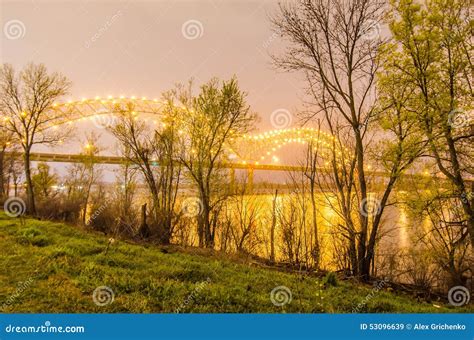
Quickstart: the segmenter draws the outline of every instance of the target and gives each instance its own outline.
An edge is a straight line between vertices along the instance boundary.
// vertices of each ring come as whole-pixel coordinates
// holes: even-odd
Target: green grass
[[[0,213],[0,307],[2,312],[175,312],[179,307],[181,312],[238,312],[264,312],[268,313],[297,312],[317,313],[322,312],[350,312],[372,292],[372,286],[339,281],[335,284],[322,284],[325,280],[251,266],[218,256],[208,256],[177,252],[163,253],[160,248],[116,241],[105,254],[108,238],[98,234],[87,232],[75,227],[59,223],[29,219],[23,224]],[[451,307],[442,302],[436,302],[439,308],[428,302],[417,302],[411,297],[382,290],[377,293],[361,308],[360,312],[463,312],[472,311],[472,305],[461,308]],[[100,286],[108,286],[115,292],[115,300],[110,304],[100,307],[94,303],[92,297],[93,291]],[[292,291],[292,301],[282,306],[275,306],[270,299],[270,293],[276,286],[286,286]]]

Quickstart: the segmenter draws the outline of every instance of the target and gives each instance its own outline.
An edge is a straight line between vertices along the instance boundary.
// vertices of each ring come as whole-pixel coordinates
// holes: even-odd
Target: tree
[[[92,186],[97,183],[102,174],[102,169],[97,166],[96,158],[103,149],[98,145],[99,137],[93,133],[91,133],[86,136],[83,150],[81,154],[83,159],[82,163],[79,165],[84,175],[84,181],[82,190],[84,199],[83,206],[82,223],[85,224],[86,222],[87,211],[89,207],[89,201],[91,193]]]
[[[217,185],[222,182],[221,175],[222,164],[227,158],[227,147],[238,137],[246,133],[253,127],[256,117],[251,111],[245,100],[246,94],[241,91],[235,78],[221,82],[215,78],[201,86],[199,94],[194,97],[191,92],[191,84],[189,89],[180,88],[176,91],[175,98],[181,103],[183,112],[181,141],[183,145],[179,159],[188,172],[191,178],[196,185],[202,210],[198,216],[198,232],[200,246],[210,247],[214,246],[215,229],[217,221],[216,209],[221,203],[223,195],[226,191],[224,187]]]
[[[379,66],[375,57],[382,40],[376,36],[372,39],[368,34],[377,27],[383,13],[383,3],[373,0],[337,1],[333,0],[303,0],[293,4],[280,5],[280,11],[272,20],[276,30],[290,42],[289,47],[282,57],[275,57],[276,65],[285,70],[303,72],[307,80],[308,92],[318,109],[305,118],[311,119],[318,114],[323,114],[326,126],[333,133],[344,134],[354,140],[352,154],[344,160],[350,164],[345,179],[339,178],[341,174],[334,156],[332,162],[333,172],[339,187],[339,197],[343,206],[342,214],[350,234],[349,240],[353,274],[367,278],[368,274],[366,261],[369,220],[363,209],[359,209],[358,222],[352,220],[352,199],[356,188],[359,202],[366,202],[368,198],[366,167],[364,159],[366,147],[364,143],[369,121],[375,115],[374,94],[374,86],[376,74]],[[346,178],[349,184],[345,189],[341,186]]]
[[[445,185],[440,185],[439,179],[435,178],[426,177],[424,185],[417,190],[416,185],[414,185],[414,190],[409,191],[410,199],[408,205],[409,211],[421,220],[420,215],[424,221],[425,227],[417,233],[419,244],[415,244],[415,247],[420,247],[432,260],[431,264],[437,264],[447,278],[446,282],[448,287],[460,285],[467,286],[469,278],[472,277],[474,266],[474,256],[468,235],[462,228],[459,228],[459,221],[464,213],[461,202],[457,200],[453,201]],[[442,282],[442,276],[440,272],[437,276],[438,282]]]
[[[139,121],[131,104],[124,108],[116,107],[116,113],[119,121],[109,129],[118,140],[126,151],[124,155],[130,164],[139,169],[151,194],[152,202],[152,214],[154,222],[158,224],[158,233],[159,241],[164,244],[170,243],[173,232],[176,199],[181,171],[181,165],[176,161],[177,155],[177,144],[178,128],[174,122],[177,118],[177,111],[168,105],[164,105],[161,128],[150,129],[144,121]]]
[[[49,165],[45,163],[38,163],[36,172],[32,175],[32,180],[36,193],[40,195],[44,198],[49,198],[51,194],[52,185],[53,186],[57,184],[58,180],[57,176],[55,174],[51,174]]]
[[[396,181],[404,170],[415,160],[412,154],[406,157],[404,152],[410,139],[405,136],[412,133],[402,121],[395,121],[395,147],[397,158],[384,169],[389,172],[389,180],[385,186],[379,199],[368,194],[375,189],[368,174],[368,162],[371,141],[378,126],[378,117],[393,106],[381,107],[377,99],[376,82],[382,64],[380,51],[384,41],[380,34],[380,25],[384,12],[384,3],[376,0],[303,0],[280,7],[279,13],[272,19],[275,28],[289,43],[285,54],[273,58],[277,66],[287,71],[299,71],[305,75],[307,82],[307,92],[310,98],[310,110],[302,116],[307,122],[322,114],[324,125],[333,136],[330,151],[320,155],[326,159],[317,161],[309,154],[307,175],[313,173],[317,163],[323,161],[323,168],[329,169],[328,176],[321,176],[318,181],[328,179],[336,190],[337,204],[331,203],[332,199],[326,195],[326,200],[339,215],[345,224],[337,224],[344,236],[352,274],[366,281],[370,275],[370,266],[373,262],[376,242],[383,213]]]
[[[68,188],[68,198],[77,204],[76,209],[82,223],[86,225],[88,213],[88,209],[90,209],[90,199],[92,186],[96,184],[100,178],[103,170],[97,165],[96,158],[103,149],[98,145],[98,136],[92,133],[86,136],[82,143],[82,150],[80,154],[82,159],[81,163],[76,163],[69,167],[68,176],[66,180]]]
[[[10,159],[15,155],[6,155],[6,151],[9,150],[10,152],[16,148],[16,144],[13,138],[13,134],[5,128],[4,121],[0,121],[0,177],[0,201],[3,202],[6,196],[8,196],[9,183],[8,182],[8,175],[10,171]]]
[[[46,145],[53,145],[63,140],[71,131],[66,127],[58,128],[58,125],[67,122],[68,116],[54,110],[54,102],[67,94],[71,84],[64,76],[58,73],[49,73],[44,65],[28,64],[18,75],[10,64],[3,64],[0,70],[0,110],[4,116],[5,127],[19,140],[23,153],[24,167],[26,183],[28,213],[36,214],[34,189],[32,181],[30,153],[33,146],[41,144]]]
[[[468,43],[472,37],[472,21],[470,2],[465,0],[430,0],[424,3],[411,0],[391,1],[392,14],[389,19],[390,27],[393,36],[392,55],[393,66],[390,70],[393,74],[394,86],[403,87],[409,85],[413,90],[412,99],[405,104],[407,110],[414,113],[411,117],[411,123],[416,125],[428,143],[429,151],[428,157],[435,160],[438,170],[455,186],[451,197],[463,206],[464,215],[461,221],[465,233],[470,235],[471,243],[474,244],[474,199],[470,199],[468,178],[473,175],[472,161],[474,154],[474,139],[472,113],[473,80],[472,45]]]
[[[317,218],[316,192],[317,188],[317,176],[319,175],[317,171],[318,163],[319,143],[315,142],[312,138],[307,145],[304,166],[304,175],[309,183],[309,192],[311,203],[311,221],[313,233],[311,235],[312,239],[311,246],[312,248],[311,253],[317,269],[320,267],[321,255],[318,227]],[[320,134],[320,124],[319,124],[316,140],[319,140]]]
[[[121,233],[125,233],[130,236],[134,236],[134,227],[136,224],[137,217],[133,207],[136,200],[137,186],[137,169],[131,162],[127,161],[121,165],[119,169],[117,169],[116,180],[116,188],[114,192],[114,200],[115,204],[111,207],[114,209],[115,223],[114,235],[120,235]],[[123,148],[119,148],[120,155],[125,155],[125,158],[130,159],[130,151]]]
[[[231,196],[226,209],[226,223],[229,227],[230,234],[234,242],[235,248],[237,252],[250,254],[256,250],[259,244],[258,231],[259,224],[258,223],[262,216],[263,208],[261,198],[256,195],[249,195],[245,179],[238,187],[235,193]]]

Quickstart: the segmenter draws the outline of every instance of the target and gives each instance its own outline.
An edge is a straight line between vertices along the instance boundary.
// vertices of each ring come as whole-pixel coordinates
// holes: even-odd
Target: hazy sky
[[[301,106],[303,84],[299,75],[283,73],[272,66],[270,55],[282,49],[283,44],[279,36],[272,31],[268,16],[279,8],[277,1],[212,0],[178,1],[165,0],[143,1],[42,1],[38,0],[16,1],[0,0],[2,25],[1,52],[1,61],[10,63],[19,69],[29,62],[44,63],[52,71],[59,71],[66,75],[73,83],[71,99],[100,96],[131,96],[155,98],[178,82],[186,82],[193,77],[197,84],[207,81],[212,77],[229,78],[236,74],[242,89],[248,93],[248,101],[252,109],[260,115],[259,130],[273,129],[270,118],[272,112],[283,109],[291,114],[292,122],[288,127],[296,124],[296,112]],[[91,122],[79,122],[75,140],[52,151],[71,153],[79,152],[79,144],[86,132],[96,129]],[[104,153],[113,153],[116,141],[104,130],[100,130],[101,142],[107,149]],[[57,167],[62,173],[65,167]]]
[[[267,16],[278,8],[277,1],[212,0],[206,1],[80,1],[2,1],[2,27],[1,54],[2,62],[8,62],[19,68],[31,61],[45,63],[49,69],[62,72],[73,81],[72,98],[114,95],[157,97],[178,82],[184,82],[193,77],[199,84],[213,77],[228,78],[235,74],[238,78],[241,86],[248,94],[248,100],[253,110],[263,116],[260,125],[263,129],[271,127],[270,115],[274,110],[284,108],[294,114],[299,106],[302,93],[298,75],[278,72],[271,64],[270,53],[281,49],[280,37],[273,33]]]

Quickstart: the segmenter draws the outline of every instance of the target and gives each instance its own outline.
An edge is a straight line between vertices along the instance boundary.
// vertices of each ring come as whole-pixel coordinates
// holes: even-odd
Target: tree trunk
[[[273,201],[272,208],[272,221],[271,228],[270,242],[271,249],[270,256],[270,260],[273,264],[275,261],[275,237],[276,217],[276,202],[278,193],[278,189],[276,189]]]
[[[28,213],[34,216],[36,215],[36,208],[35,203],[34,190],[31,176],[30,161],[30,155],[29,150],[25,150],[24,159],[25,176],[27,188],[27,209]]]
[[[310,186],[311,194],[312,216],[312,222],[314,235],[313,254],[313,261],[314,259],[316,269],[319,269],[320,261],[320,249],[318,232],[317,217],[317,210],[315,196],[315,187],[314,178],[311,178]]]
[[[3,147],[1,151],[0,149],[0,201],[4,202],[3,201],[7,195],[6,190],[5,182],[4,163],[5,147]]]
[[[368,281],[370,272],[369,268],[363,259],[365,259],[367,250],[366,246],[368,230],[368,216],[362,212],[362,210],[359,205],[360,229],[357,251],[358,265],[358,275],[360,275],[362,281]],[[367,189],[364,168],[364,153],[362,137],[358,128],[354,128],[354,131],[356,139],[357,170],[360,189],[360,201],[364,203],[367,199]]]
[[[139,233],[140,237],[145,239],[149,237],[150,235],[149,227],[148,226],[146,220],[147,215],[146,208],[147,208],[147,204],[146,203],[142,205],[141,210],[141,221],[139,229]]]

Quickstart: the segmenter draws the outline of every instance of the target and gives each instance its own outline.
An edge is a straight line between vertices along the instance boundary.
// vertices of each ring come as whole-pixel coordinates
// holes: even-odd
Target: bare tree
[[[117,173],[116,182],[117,186],[115,192],[115,205],[112,205],[117,208],[119,212],[118,217],[115,213],[115,227],[114,234],[118,235],[124,233],[130,236],[134,236],[134,227],[136,220],[136,214],[133,208],[137,190],[137,168],[129,161],[128,161],[121,165]],[[125,155],[125,158],[130,159],[130,150],[121,147],[121,155]]]
[[[177,97],[183,106],[182,141],[183,148],[179,158],[197,187],[202,208],[202,212],[198,216],[198,230],[200,246],[210,247],[214,246],[215,229],[217,218],[213,212],[221,205],[224,192],[221,177],[222,164],[227,158],[227,146],[232,144],[233,140],[245,133],[252,127],[256,117],[251,111],[245,100],[245,94],[239,89],[237,80],[235,78],[224,82],[214,79],[201,86],[201,92],[196,96],[192,96],[191,89],[178,89]]]
[[[350,256],[352,274],[368,280],[382,214],[394,185],[403,170],[414,160],[411,156],[405,159],[403,152],[389,168],[390,178],[379,199],[374,199],[370,194],[367,157],[373,133],[368,126],[374,127],[378,115],[382,110],[378,104],[375,87],[377,74],[381,66],[378,53],[383,43],[380,33],[380,25],[384,9],[384,3],[377,0],[302,0],[288,5],[281,5],[279,13],[272,20],[276,30],[290,43],[287,51],[282,57],[275,57],[275,64],[284,70],[304,72],[308,85],[307,91],[311,99],[311,104],[316,107],[303,115],[303,120],[311,120],[320,114],[324,119],[324,125],[334,136],[331,149],[325,157],[324,166],[330,167],[332,187],[336,189],[338,204],[336,209],[345,223],[340,226],[347,239],[347,251]],[[398,145],[404,151],[406,140],[403,136],[406,132],[402,123],[402,139],[397,141]]]
[[[353,158],[349,160],[353,165],[350,169],[349,177],[357,176],[357,186],[360,202],[367,201],[368,194],[365,163],[364,164],[365,148],[364,139],[367,129],[367,122],[374,116],[374,83],[378,66],[376,54],[381,42],[380,38],[368,39],[367,35],[381,20],[383,6],[381,2],[374,0],[337,1],[333,0],[302,0],[294,4],[280,5],[280,13],[272,20],[276,30],[289,40],[290,45],[284,56],[275,58],[276,65],[288,71],[301,71],[305,74],[308,85],[308,92],[320,109],[306,118],[310,119],[321,112],[324,116],[327,127],[334,131],[336,124],[354,139]],[[360,260],[354,261],[352,269],[355,275],[368,276],[363,259],[366,253],[369,223],[367,215],[361,212],[358,217],[360,226],[359,231],[353,232],[352,238],[357,238],[357,256]],[[350,211],[351,193],[344,193],[346,223],[355,231]]]
[[[229,207],[228,219],[231,226],[230,230],[237,252],[240,252],[249,254],[255,251],[259,243],[259,238],[257,234],[263,209],[261,198],[256,195],[249,195],[247,188],[248,188],[246,181],[244,179],[235,192],[226,203]]]
[[[12,154],[8,155],[5,153],[8,151],[13,151],[16,146],[17,146],[14,139],[11,131],[7,130],[5,126],[4,121],[0,121],[0,177],[0,201],[3,201],[8,194],[9,184],[8,178],[10,167],[10,163],[9,158],[14,157]]]
[[[109,129],[127,151],[124,155],[130,163],[138,169],[144,178],[152,198],[152,210],[153,222],[158,223],[158,233],[159,241],[164,244],[170,243],[173,232],[173,220],[181,171],[181,165],[176,161],[177,149],[178,128],[174,122],[178,112],[166,104],[163,110],[162,129],[155,129],[151,131],[144,122],[137,119],[133,106],[129,105],[125,108],[117,108],[118,122]]]
[[[89,208],[89,201],[91,194],[92,186],[97,183],[100,178],[102,174],[102,168],[97,164],[96,157],[104,150],[99,144],[99,136],[98,136],[92,132],[92,133],[86,135],[85,142],[82,153],[81,153],[83,160],[79,166],[82,167],[85,176],[85,180],[84,185],[82,190],[84,194],[83,199],[84,199],[83,206],[82,223],[85,224],[86,222],[87,213]]]
[[[318,210],[316,200],[316,194],[318,182],[317,178],[318,174],[318,155],[320,150],[320,146],[318,142],[320,133],[320,124],[319,124],[315,142],[314,138],[310,140],[307,146],[306,151],[304,169],[304,174],[309,184],[309,192],[311,204],[311,209],[312,239],[311,246],[312,248],[311,253],[317,269],[319,269],[321,256],[317,218],[317,214]]]
[[[29,213],[36,214],[34,190],[31,175],[31,166],[30,153],[33,146],[38,144],[53,145],[63,140],[71,132],[66,126],[58,128],[58,125],[65,123],[69,117],[54,110],[53,105],[55,101],[67,94],[71,83],[62,75],[58,73],[49,74],[44,65],[28,64],[18,75],[10,64],[3,64],[0,70],[0,110],[4,116],[5,127],[19,140],[23,153],[27,195],[27,204]]]
[[[97,163],[96,158],[103,149],[98,145],[98,136],[93,133],[86,135],[84,140],[81,141],[82,145],[82,149],[80,154],[82,162],[71,165],[68,169],[68,174],[66,181],[68,188],[68,198],[74,207],[76,217],[82,224],[86,225],[88,222],[87,217],[91,207],[90,200],[93,186],[97,184],[102,175],[102,169]]]

